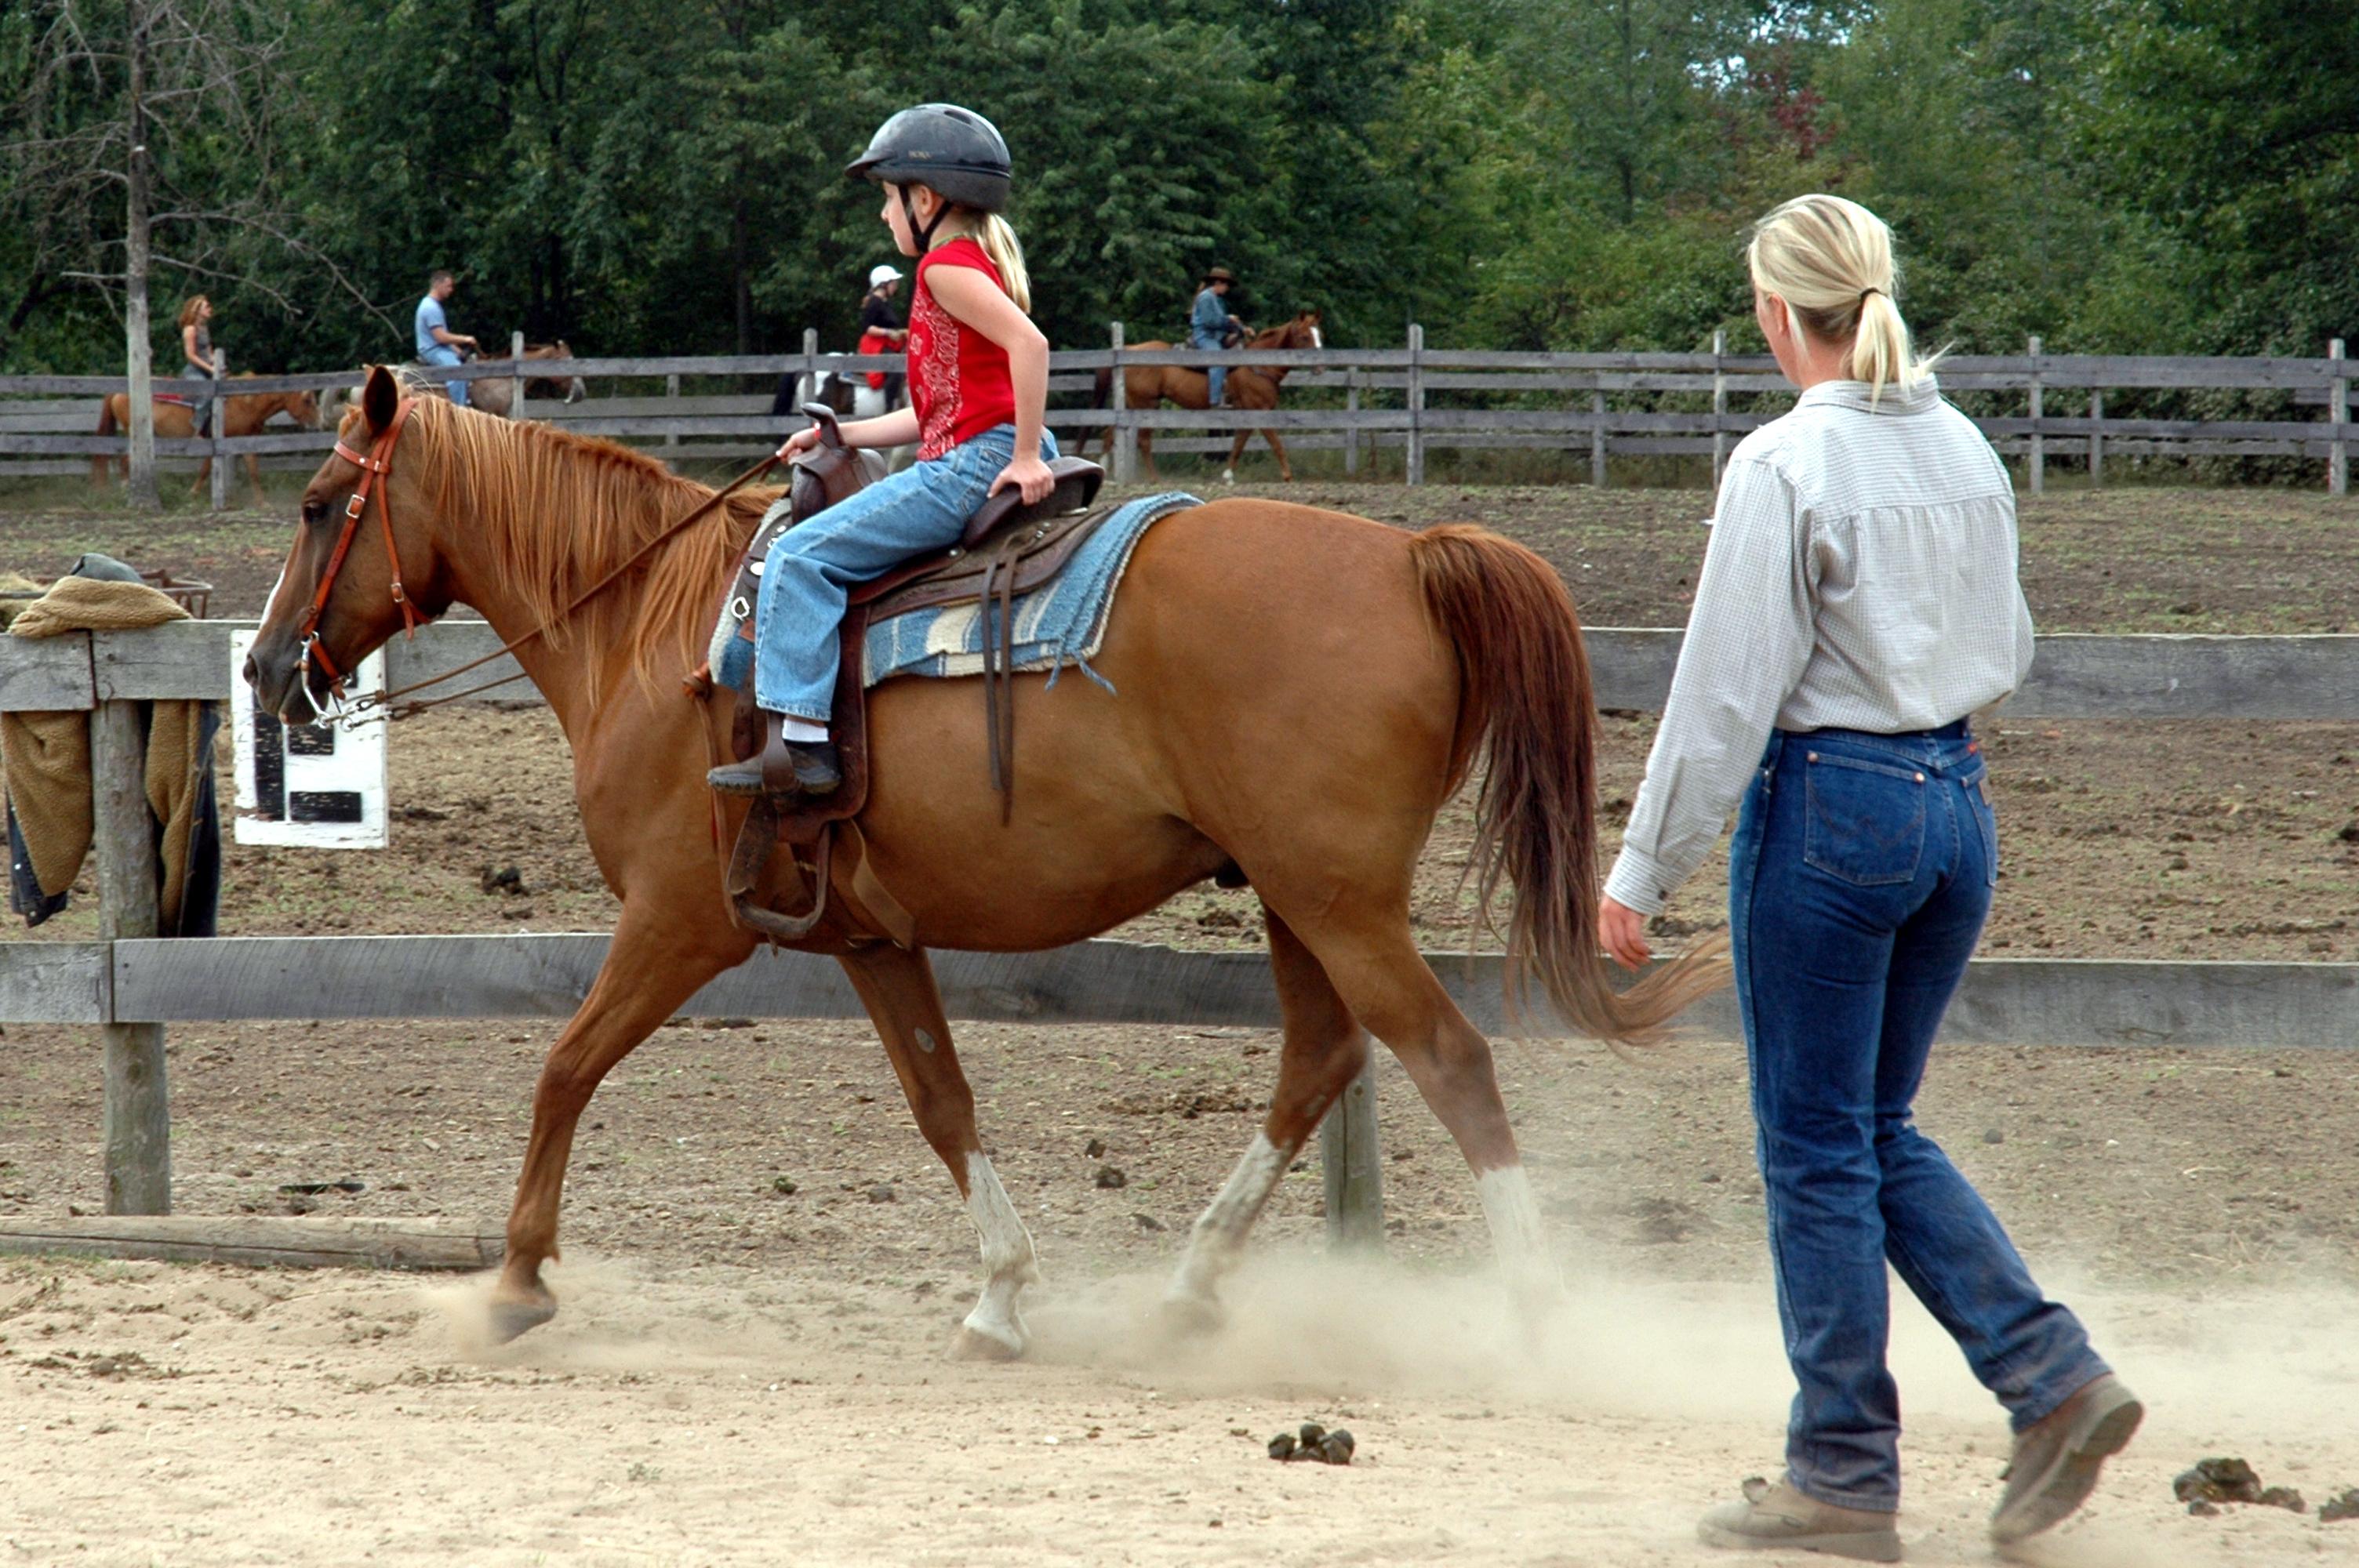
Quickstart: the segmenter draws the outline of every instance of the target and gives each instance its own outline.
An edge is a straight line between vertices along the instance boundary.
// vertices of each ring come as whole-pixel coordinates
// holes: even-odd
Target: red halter
[[[332,687],[341,686],[347,673],[339,670],[318,638],[317,629],[364,516],[371,491],[378,480],[388,476],[395,447],[417,400],[406,397],[398,401],[395,416],[365,455],[337,440],[335,452],[362,470],[360,479],[347,503],[342,531],[299,630],[301,651],[297,672],[308,693],[308,671],[314,660],[329,675]],[[419,619],[405,591],[391,516],[389,488],[378,494],[378,507],[392,579],[391,596],[402,611],[406,636],[414,637]]]

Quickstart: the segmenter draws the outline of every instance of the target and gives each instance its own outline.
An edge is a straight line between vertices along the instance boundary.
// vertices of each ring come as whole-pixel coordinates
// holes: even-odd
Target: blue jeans
[[[438,366],[458,366],[464,362],[459,350],[449,345],[439,344],[420,355],[420,363]],[[453,381],[447,384],[447,390],[451,402],[460,406],[468,406],[468,383],[462,381]]]
[[[1995,820],[1984,791],[1984,762],[1962,721],[1935,731],[1885,736],[1840,730],[1774,734],[1742,806],[1732,849],[1731,908],[1737,993],[1747,1045],[1779,1314],[1799,1390],[1791,1410],[1787,1453],[1789,1482],[1819,1500],[1858,1509],[1896,1510],[1899,1490],[1897,1390],[1885,1363],[1890,1317],[1886,1260],[1959,1344],[1976,1377],[2001,1400],[2019,1433],[2106,1369],[2071,1312],[2044,1298],[1995,1215],[1939,1147],[1914,1126],[1911,1108],[1940,1018],[1964,972],[1990,905],[1998,865]]]
[[[1222,406],[1227,366],[1214,364],[1207,368],[1210,406],[1216,408]],[[1190,337],[1190,346],[1200,350],[1224,351],[1225,344],[1221,334],[1192,330]]]
[[[777,536],[763,563],[756,615],[755,690],[760,708],[816,722],[828,720],[840,670],[839,633],[850,586],[881,577],[909,559],[953,546],[1014,453],[1015,427],[1011,423],[985,432],[938,457],[888,476]],[[1042,431],[1039,455],[1045,462],[1059,455],[1052,434]]]

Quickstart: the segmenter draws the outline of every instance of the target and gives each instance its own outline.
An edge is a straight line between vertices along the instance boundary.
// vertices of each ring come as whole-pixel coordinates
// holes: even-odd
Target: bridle
[[[299,626],[299,654],[297,668],[297,682],[310,698],[309,673],[314,663],[329,676],[331,693],[339,693],[349,673],[339,668],[320,641],[317,629],[332,598],[338,576],[359,530],[372,489],[389,475],[394,450],[417,401],[407,396],[398,402],[394,417],[364,454],[352,448],[339,436],[334,448],[336,454],[361,469],[359,479],[346,503],[342,532],[310,603]],[[391,575],[391,596],[402,611],[407,637],[413,638],[419,619],[405,588],[390,509],[389,485],[378,494],[378,508]]]
[[[330,694],[345,719],[358,719],[377,709],[391,717],[405,717],[526,677],[523,672],[410,703],[396,714],[390,708],[395,699],[431,687],[496,660],[538,639],[632,570],[654,550],[710,513],[736,490],[762,476],[780,460],[772,452],[646,542],[627,558],[548,620],[488,654],[409,685],[346,704],[341,692],[350,672],[340,670],[321,642],[317,632],[375,489],[392,579],[390,594],[403,614],[405,637],[413,639],[421,619],[406,591],[391,514],[389,477],[395,448],[418,401],[413,396],[399,399],[393,417],[364,454],[338,438],[334,451],[361,469],[360,477],[347,502],[342,531],[299,628],[298,684],[321,718],[328,717],[310,690],[309,673],[314,663],[330,676]]]

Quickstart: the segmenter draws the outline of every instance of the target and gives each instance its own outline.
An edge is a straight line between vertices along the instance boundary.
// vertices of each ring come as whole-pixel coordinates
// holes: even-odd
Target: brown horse
[[[221,430],[232,438],[256,434],[275,413],[286,412],[304,429],[318,430],[322,423],[317,394],[307,392],[230,395],[221,398]],[[189,403],[158,401],[153,404],[155,433],[158,438],[185,439],[196,437],[196,408]],[[128,427],[129,394],[117,392],[105,398],[95,433],[108,437]],[[129,462],[128,454],[117,460],[97,455],[92,461],[92,483],[105,485],[109,462],[115,462],[127,481]],[[257,505],[264,500],[257,456],[250,451],[243,455],[250,487]],[[201,460],[193,488],[201,492],[209,483],[212,458]],[[252,373],[229,379],[231,384],[251,378]]]
[[[1132,409],[1155,408],[1168,401],[1186,410],[1210,409],[1209,377],[1206,371],[1181,367],[1140,365],[1125,368],[1125,406]],[[1233,409],[1260,411],[1276,409],[1286,366],[1237,366],[1227,371],[1224,406]],[[1284,324],[1251,335],[1243,347],[1256,350],[1317,349],[1323,346],[1319,311],[1305,311]],[[1223,471],[1223,481],[1234,482],[1235,466],[1254,431],[1238,428]],[[1276,429],[1264,429],[1259,432],[1273,451],[1284,481],[1290,482],[1293,477],[1284,446]],[[1139,450],[1148,479],[1157,477],[1152,457],[1153,429],[1138,430]],[[1109,406],[1112,371],[1100,371],[1095,382],[1099,407]],[[1171,350],[1173,343],[1147,341],[1130,346],[1139,351]],[[1103,447],[1110,451],[1114,432],[1103,431]]]
[[[1516,890],[1507,933],[1513,966],[1578,1026],[1613,1040],[1641,1038],[1725,979],[1725,957],[1696,951],[1616,994],[1595,946],[1594,718],[1582,636],[1562,582],[1538,557],[1483,529],[1451,524],[1418,535],[1326,511],[1249,499],[1207,505],[1158,522],[1136,548],[1096,666],[1111,686],[1020,676],[1013,821],[986,785],[984,717],[972,681],[897,679],[872,692],[873,789],[860,821],[874,870],[915,923],[909,947],[823,927],[803,946],[837,957],[873,1018],[923,1135],[949,1168],[980,1233],[986,1283],[956,1343],[962,1354],[1012,1357],[1027,1342],[1016,1296],[1036,1275],[1032,1241],[985,1155],[925,949],[1043,950],[1100,934],[1231,866],[1250,879],[1265,907],[1285,1036],[1268,1118],[1193,1234],[1167,1300],[1182,1324],[1213,1314],[1215,1285],[1305,1140],[1365,1063],[1370,1031],[1392,1049],[1469,1161],[1510,1280],[1540,1293],[1553,1278],[1484,1036],[1461,1013],[1417,949],[1408,919],[1411,876],[1438,811],[1484,752],[1476,872],[1485,902],[1504,873]],[[546,1057],[491,1314],[506,1336],[555,1314],[540,1269],[556,1255],[560,1191],[580,1118],[601,1079],[702,985],[751,955],[758,938],[731,922],[712,834],[734,835],[743,806],[716,806],[702,773],[727,734],[726,706],[684,699],[677,678],[697,662],[723,578],[773,492],[741,492],[569,616],[569,604],[712,492],[639,453],[538,424],[497,422],[427,395],[405,410],[396,378],[379,369],[341,431],[351,451],[404,430],[358,526],[390,540],[403,592],[421,616],[473,604],[506,639],[549,628],[516,651],[569,738],[587,839],[622,908],[603,969]],[[299,639],[362,469],[341,453],[326,460],[306,492],[293,547],[245,670],[266,711],[307,718],[327,681]],[[402,626],[388,551],[365,539],[341,555],[316,636],[333,667],[349,669]]]
[[[470,405],[497,417],[506,417],[513,412],[514,378],[487,377],[468,382]],[[527,377],[526,385],[527,397],[560,398],[569,405],[584,399],[587,386],[580,376],[541,376]],[[527,343],[523,356],[526,361],[570,361],[574,357],[566,342],[561,340],[549,343]]]

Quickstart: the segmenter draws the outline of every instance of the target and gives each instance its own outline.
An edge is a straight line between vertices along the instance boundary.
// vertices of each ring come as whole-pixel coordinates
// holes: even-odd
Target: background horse
[[[322,423],[318,395],[310,391],[237,395],[233,393],[218,397],[222,433],[232,438],[256,434],[273,415],[285,411],[304,429],[319,430]],[[159,396],[152,405],[156,437],[166,438],[193,438],[196,435],[197,408],[190,403],[162,401]],[[116,393],[105,397],[95,433],[107,437],[128,427],[129,394]],[[92,460],[92,483],[105,485],[109,462],[115,463],[127,481],[129,460],[127,453],[117,460],[97,455]],[[257,456],[250,452],[242,455],[251,490],[257,505],[265,501]],[[202,492],[209,483],[212,458],[202,458],[192,489]],[[245,373],[221,384],[226,388],[253,376],[254,373]]]
[[[490,377],[470,381],[468,384],[471,406],[497,417],[506,418],[513,411],[514,378]],[[586,385],[580,376],[538,375],[526,378],[526,396],[548,399],[561,398],[569,406],[586,397]],[[523,359],[535,362],[565,361],[573,358],[567,343],[561,340],[549,343],[526,344]],[[477,353],[469,358],[480,359],[495,357]]]
[[[1490,1048],[1419,955],[1409,924],[1410,879],[1437,813],[1484,753],[1473,873],[1486,908],[1503,877],[1514,884],[1508,967],[1576,1026],[1616,1041],[1643,1037],[1725,979],[1724,955],[1697,949],[1616,994],[1596,946],[1595,719],[1581,633],[1562,580],[1531,551],[1469,524],[1410,532],[1306,506],[1239,499],[1166,517],[1136,545],[1095,666],[1110,684],[1018,676],[1013,819],[987,784],[985,722],[973,680],[895,679],[870,693],[873,788],[859,821],[871,869],[912,920],[908,947],[827,924],[799,946],[837,957],[874,1020],[922,1133],[949,1169],[981,1237],[985,1284],[953,1347],[966,1355],[1008,1357],[1027,1343],[1016,1295],[1036,1276],[1033,1242],[985,1154],[925,947],[1036,951],[1096,935],[1223,871],[1240,871],[1262,899],[1284,1026],[1277,1080],[1266,1120],[1194,1231],[1166,1302],[1180,1325],[1213,1318],[1216,1285],[1310,1134],[1367,1061],[1369,1031],[1389,1045],[1469,1162],[1506,1275],[1525,1300],[1553,1291],[1539,1216],[1496,1085]],[[304,496],[294,545],[245,669],[264,709],[299,722],[329,683],[403,626],[402,595],[424,617],[472,604],[506,641],[548,627],[516,650],[573,747],[576,797],[594,859],[623,905],[603,970],[542,1066],[491,1325],[507,1337],[554,1315],[541,1265],[556,1256],[560,1195],[578,1122],[600,1080],[707,981],[751,956],[758,938],[732,922],[713,835],[729,844],[746,808],[708,791],[703,771],[726,745],[728,705],[686,700],[675,681],[699,661],[717,596],[773,492],[741,491],[569,615],[573,601],[713,492],[639,453],[536,423],[504,423],[404,389],[379,368]],[[371,444],[391,465],[356,524],[387,542],[358,547],[344,520]],[[306,653],[305,611],[324,595],[316,656]]]
[[[1125,406],[1133,409],[1156,408],[1167,401],[1185,409],[1209,410],[1209,376],[1204,370],[1170,366],[1140,366],[1125,369]],[[1237,366],[1227,370],[1225,407],[1245,410],[1275,410],[1288,369],[1283,366]],[[1322,348],[1320,312],[1306,310],[1284,324],[1251,335],[1243,346],[1259,350]],[[1234,482],[1234,469],[1253,432],[1238,428],[1223,471],[1223,481]],[[1283,481],[1293,478],[1283,443],[1275,429],[1259,431],[1276,457]],[[1149,481],[1157,477],[1152,457],[1153,429],[1138,430],[1139,451]],[[1095,381],[1098,407],[1110,406],[1111,371],[1100,371]],[[1150,341],[1128,346],[1140,351],[1173,349],[1171,342]],[[1111,451],[1114,432],[1103,431],[1103,448]]]

